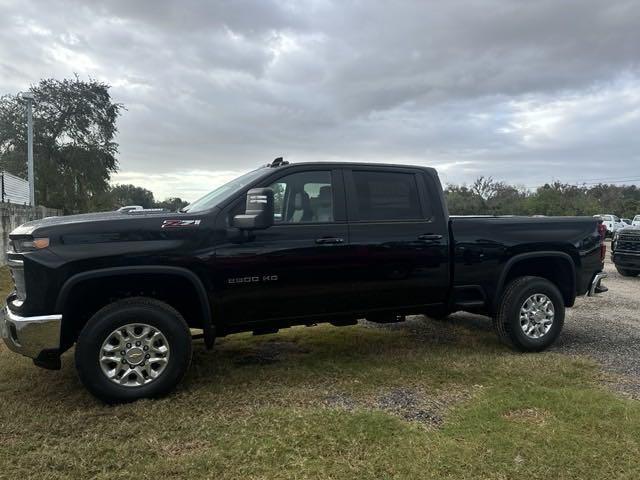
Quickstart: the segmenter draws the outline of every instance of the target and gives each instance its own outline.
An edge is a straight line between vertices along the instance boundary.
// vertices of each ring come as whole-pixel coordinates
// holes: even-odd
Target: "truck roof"
[[[376,167],[399,168],[408,168],[425,170],[436,175],[436,168],[419,165],[404,164],[371,162],[339,161],[328,161],[300,162],[290,163],[279,157],[270,164],[265,165],[266,167],[277,168],[299,166],[323,166],[348,167],[358,166],[359,167]]]

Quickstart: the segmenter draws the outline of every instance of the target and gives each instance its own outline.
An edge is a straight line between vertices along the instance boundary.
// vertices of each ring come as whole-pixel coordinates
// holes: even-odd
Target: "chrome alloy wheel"
[[[170,352],[169,344],[163,333],[156,328],[146,324],[135,323],[125,325],[114,330],[103,343],[99,355],[99,361],[102,371],[107,378],[116,384],[127,387],[136,387],[149,384],[158,378],[164,371],[169,362]]]
[[[535,339],[539,339],[548,333],[552,326],[554,321],[555,313],[553,302],[546,295],[538,293],[530,296],[524,302],[520,309],[520,324],[523,332],[529,337]]]

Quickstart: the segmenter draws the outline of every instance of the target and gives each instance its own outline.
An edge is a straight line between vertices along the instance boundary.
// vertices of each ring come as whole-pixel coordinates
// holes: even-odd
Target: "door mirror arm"
[[[231,226],[226,229],[226,237],[228,241],[234,244],[240,244],[245,243],[251,241],[255,239],[255,235],[252,231],[238,228]]]

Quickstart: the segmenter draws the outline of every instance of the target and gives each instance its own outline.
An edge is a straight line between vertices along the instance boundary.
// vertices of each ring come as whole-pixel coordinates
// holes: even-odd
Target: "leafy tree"
[[[486,214],[484,199],[465,185],[460,186],[456,185],[448,185],[445,192],[448,208],[451,214],[463,215]]]
[[[493,214],[497,215],[514,214],[527,214],[526,201],[527,194],[525,190],[505,183],[496,181],[489,177],[479,177],[470,187],[453,185],[449,185],[445,190],[450,212],[456,214],[468,215],[479,214]]]
[[[528,209],[526,204],[527,194],[525,189],[509,185],[503,182],[494,182],[492,188],[491,196],[486,201],[487,210],[492,214],[499,215],[515,214],[520,215],[528,214]]]
[[[173,212],[178,211],[187,206],[190,203],[178,197],[170,197],[155,204],[155,208],[162,208]]]
[[[0,168],[21,177],[27,177],[26,147],[27,143],[26,114],[24,106],[14,97],[5,96],[0,98]]]
[[[622,217],[632,218],[640,213],[640,189],[634,185],[609,185],[601,184],[590,187],[573,185],[557,182],[543,185],[533,192],[488,178],[480,177],[470,186],[448,185],[445,191],[450,213],[464,215],[485,214],[508,215],[557,215],[561,216],[584,215],[590,216],[595,214],[612,213]]]
[[[122,185],[117,185],[112,188],[110,193],[112,209],[116,209],[128,205],[138,205],[144,208],[153,208],[155,204],[154,197],[152,192],[144,188],[129,184],[124,184]]]
[[[113,141],[117,131],[116,120],[124,107],[120,104],[112,102],[107,84],[93,80],[83,81],[77,77],[65,80],[45,79],[28,89],[34,96],[34,156],[37,203],[69,212],[96,209],[96,201],[108,191],[110,175],[117,170],[116,156],[119,145]],[[26,177],[26,133],[25,108],[16,94],[0,98],[0,166],[17,175]]]

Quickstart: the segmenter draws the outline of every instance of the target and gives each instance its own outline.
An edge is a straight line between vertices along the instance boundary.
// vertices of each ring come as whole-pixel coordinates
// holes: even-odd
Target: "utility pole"
[[[28,92],[23,92],[19,97],[26,101],[27,107],[27,156],[28,172],[29,194],[29,202],[31,207],[35,207],[35,187],[34,170],[33,147],[33,120],[32,113],[34,97],[32,93]]]

